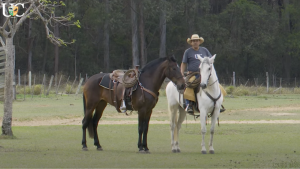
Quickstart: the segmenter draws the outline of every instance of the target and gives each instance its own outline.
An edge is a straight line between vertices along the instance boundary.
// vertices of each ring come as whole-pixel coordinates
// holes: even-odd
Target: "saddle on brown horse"
[[[120,105],[118,105],[118,101],[126,100],[125,101],[126,109],[129,110],[133,110],[132,103],[131,105],[131,100],[132,92],[136,90],[138,82],[138,78],[139,74],[138,70],[138,66],[136,66],[136,69],[131,69],[127,71],[121,70],[115,70],[111,73],[108,75],[109,77],[109,81],[107,76],[105,76],[102,79],[99,84],[99,85],[108,89],[112,92],[110,96],[112,101],[113,102],[116,109],[119,113],[121,112],[120,107]]]

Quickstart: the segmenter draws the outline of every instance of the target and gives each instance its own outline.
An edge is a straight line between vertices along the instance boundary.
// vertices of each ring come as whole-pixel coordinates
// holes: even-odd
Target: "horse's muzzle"
[[[185,86],[185,84],[180,84],[182,85],[177,85],[177,90],[184,90]]]
[[[206,84],[202,83],[200,83],[200,87],[203,89],[204,89],[208,86]]]

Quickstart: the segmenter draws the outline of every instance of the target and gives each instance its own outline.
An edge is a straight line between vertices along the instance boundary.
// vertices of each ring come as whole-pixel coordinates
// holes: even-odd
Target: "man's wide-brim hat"
[[[192,37],[187,39],[187,43],[191,45],[193,39],[194,40],[199,40],[201,45],[204,41],[204,40],[201,36],[200,38],[198,34],[194,34],[191,36]]]

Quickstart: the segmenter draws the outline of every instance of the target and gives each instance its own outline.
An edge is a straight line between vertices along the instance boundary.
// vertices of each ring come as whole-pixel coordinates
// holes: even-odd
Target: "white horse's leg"
[[[216,122],[219,115],[219,108],[217,112],[215,109],[213,116],[211,118],[211,124],[210,135],[209,148],[209,152],[210,154],[214,154],[213,141],[214,131]]]
[[[179,116],[177,124],[177,139],[175,143],[175,144],[177,148],[177,152],[180,152],[179,141],[179,132],[181,128],[181,126],[184,120],[185,120],[186,114],[185,110],[181,107],[177,108],[179,109]]]
[[[200,110],[200,115],[201,127],[202,141],[201,145],[202,147],[202,151],[201,149],[202,154],[206,154],[207,153],[206,150],[205,145],[205,141],[204,137],[205,139],[206,129],[206,112],[203,111],[205,110]]]
[[[171,137],[171,142],[172,152],[177,152],[176,142],[177,138],[176,139],[177,135],[177,117],[178,105],[171,105],[171,106],[169,105],[168,107],[169,111],[170,115],[169,113],[170,121]]]

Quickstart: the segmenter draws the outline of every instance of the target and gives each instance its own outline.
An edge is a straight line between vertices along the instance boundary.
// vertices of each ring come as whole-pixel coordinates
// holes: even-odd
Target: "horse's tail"
[[[94,132],[92,120],[92,114],[91,116],[86,114],[86,102],[84,94],[83,95],[83,102],[84,114],[84,118],[83,125],[87,126],[89,134],[90,139],[91,138],[94,138]]]
[[[85,97],[83,93],[83,95],[83,103],[84,113],[84,117],[85,115],[86,110]]]

